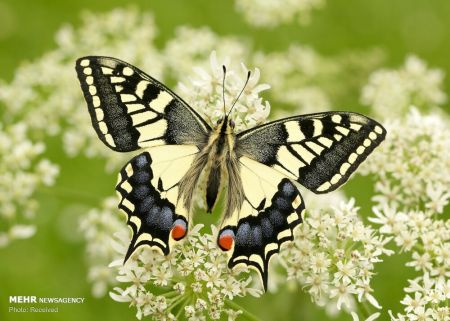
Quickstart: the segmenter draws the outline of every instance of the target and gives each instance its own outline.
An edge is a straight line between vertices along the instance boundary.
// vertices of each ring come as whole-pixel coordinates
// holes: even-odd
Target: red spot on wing
[[[222,250],[227,251],[231,249],[234,241],[234,239],[233,235],[229,234],[224,234],[220,236],[218,242],[219,245]]]
[[[172,238],[177,241],[183,238],[186,234],[186,227],[181,224],[176,224],[172,229]]]

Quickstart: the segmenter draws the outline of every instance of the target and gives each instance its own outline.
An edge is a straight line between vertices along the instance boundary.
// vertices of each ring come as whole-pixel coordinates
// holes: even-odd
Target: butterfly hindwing
[[[244,156],[239,159],[240,165],[240,173],[243,184],[244,200],[242,206],[223,221],[218,236],[218,244],[222,249],[231,251],[228,263],[230,268],[243,264],[255,269],[261,277],[264,288],[267,289],[268,267],[271,257],[280,251],[280,247],[284,242],[293,240],[293,232],[296,226],[302,222],[302,216],[305,206],[302,198],[298,190],[292,182],[277,171]],[[231,235],[234,245],[228,249],[230,243],[226,243]]]
[[[191,144],[198,145],[206,140],[210,127],[200,116],[179,97],[169,89],[156,80],[130,64],[114,58],[94,56],[79,58],[76,63],[76,71],[86,100],[93,125],[101,141],[114,150],[121,152],[133,151],[143,147],[148,147],[169,144]]]
[[[168,145],[155,147],[136,156],[124,166],[120,172],[116,189],[120,197],[119,208],[127,214],[127,224],[131,227],[133,236],[126,257],[125,262],[138,247],[146,245],[159,250],[166,255],[170,252],[171,243],[184,237],[188,231],[189,210],[180,199],[179,183],[182,178],[189,169],[198,151],[197,147],[193,145]]]
[[[333,190],[345,183],[358,166],[383,140],[386,133],[385,129],[377,122],[360,114],[345,112],[327,112],[314,114],[297,116],[279,120],[245,131],[237,135],[237,148],[240,153],[273,168],[287,176],[295,180],[315,193],[325,193]]]

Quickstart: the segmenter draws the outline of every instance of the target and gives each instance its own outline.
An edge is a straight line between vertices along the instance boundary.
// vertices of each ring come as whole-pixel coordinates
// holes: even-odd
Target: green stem
[[[168,308],[169,312],[170,311],[174,308],[181,302],[185,300],[187,298],[183,295],[179,296],[181,297],[175,298],[174,297],[173,301]]]
[[[370,315],[371,314],[369,306],[368,306],[366,301],[359,302],[359,300],[357,306],[359,311],[363,317],[363,320],[367,319]]]
[[[182,303],[176,315],[176,320],[179,320],[180,315],[184,309],[185,304],[183,303],[186,303],[189,299],[189,297],[184,297],[182,298],[184,299],[177,303]]]
[[[260,321],[260,319],[256,316],[242,307],[236,303],[230,300],[225,300],[225,305],[235,310],[239,310],[242,311],[242,315],[246,320],[253,321]]]

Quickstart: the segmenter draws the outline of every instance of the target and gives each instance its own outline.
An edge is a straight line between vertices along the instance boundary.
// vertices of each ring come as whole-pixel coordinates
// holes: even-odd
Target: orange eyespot
[[[218,244],[221,249],[225,251],[227,251],[231,249],[233,245],[235,235],[234,237],[234,235],[233,231],[229,229],[222,231],[218,239]]]
[[[186,223],[182,220],[179,219],[175,221],[172,228],[172,238],[177,241],[181,239],[185,236],[187,231],[186,227]]]

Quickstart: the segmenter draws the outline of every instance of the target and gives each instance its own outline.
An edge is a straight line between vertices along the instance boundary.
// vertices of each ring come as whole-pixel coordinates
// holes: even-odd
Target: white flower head
[[[270,105],[260,97],[260,92],[270,88],[267,84],[258,84],[260,75],[259,69],[255,68],[246,84],[247,78],[249,71],[243,63],[238,70],[229,66],[228,59],[219,60],[215,51],[210,54],[210,65],[208,70],[199,67],[195,69],[196,73],[196,77],[192,77],[188,83],[180,83],[179,89],[183,96],[191,106],[195,109],[212,125],[216,125],[218,120],[231,110],[230,116],[234,120],[237,132],[250,128],[263,123],[266,121],[270,111]],[[224,70],[223,65],[226,69],[225,82],[223,87]],[[243,88],[244,89],[238,100],[236,99]],[[235,105],[231,111],[233,102]]]

